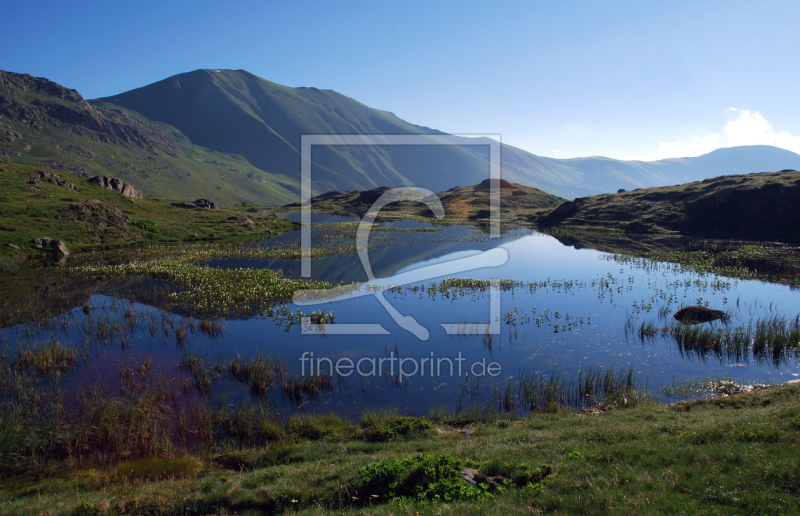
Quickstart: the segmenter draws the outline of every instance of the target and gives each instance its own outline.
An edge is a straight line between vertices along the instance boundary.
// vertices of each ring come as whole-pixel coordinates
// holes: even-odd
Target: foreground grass
[[[330,416],[304,417],[290,422],[280,440],[263,447],[222,450],[194,456],[152,458],[107,469],[78,469],[54,478],[40,479],[7,478],[0,488],[0,514],[284,514],[333,514],[343,512],[365,514],[517,514],[557,513],[574,514],[784,514],[800,512],[800,386],[792,384],[724,398],[686,402],[671,406],[644,403],[633,408],[596,414],[558,413],[533,415],[523,420],[472,423],[467,433],[436,420],[434,429],[419,424],[416,433],[394,436],[387,442],[372,442],[367,436],[372,420],[366,419],[364,429]],[[365,465],[395,465],[420,454],[444,457],[488,471],[510,464],[516,467],[549,465],[551,473],[538,487],[510,487],[469,502],[422,503],[407,499],[394,501],[383,493],[363,493]]]

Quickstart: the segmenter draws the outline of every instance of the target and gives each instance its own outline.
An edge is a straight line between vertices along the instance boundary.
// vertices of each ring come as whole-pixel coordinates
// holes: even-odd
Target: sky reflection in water
[[[372,295],[303,309],[305,313],[318,308],[335,313],[335,323],[370,323],[383,325],[392,335],[303,335],[297,326],[287,329],[266,316],[224,321],[225,333],[217,340],[196,332],[185,346],[213,362],[239,355],[245,358],[260,353],[285,359],[292,373],[309,372],[300,357],[358,360],[364,358],[422,358],[462,359],[462,374],[474,363],[499,363],[499,374],[478,379],[449,374],[448,360],[433,377],[427,369],[399,380],[390,374],[360,377],[356,372],[337,384],[336,391],[310,402],[304,409],[357,414],[368,408],[394,408],[407,414],[424,414],[434,407],[454,408],[464,403],[464,383],[478,381],[486,388],[517,380],[523,370],[562,374],[568,381],[589,368],[635,369],[637,381],[655,393],[679,380],[726,377],[742,382],[780,382],[796,379],[800,373],[796,358],[789,357],[777,366],[770,360],[743,359],[682,353],[670,339],[659,337],[642,343],[636,335],[625,335],[626,320],[634,319],[636,328],[643,320],[665,325],[680,307],[702,303],[732,313],[731,326],[748,324],[753,318],[770,313],[796,317],[799,293],[786,286],[685,272],[669,263],[642,268],[638,263],[618,263],[607,253],[564,246],[554,238],[529,231],[514,231],[497,240],[480,239],[473,228],[449,227],[435,233],[392,233],[397,245],[380,246],[370,252],[372,267],[380,278],[476,254],[501,244],[510,254],[506,265],[470,271],[457,275],[466,278],[499,278],[523,281],[527,285],[501,292],[501,333],[490,340],[480,335],[447,336],[440,323],[489,323],[489,293],[472,292],[457,296],[410,287],[385,293],[387,299],[402,315],[411,315],[431,332],[430,340],[421,341],[397,325]],[[349,253],[312,260],[313,278],[334,282],[366,280],[358,256]],[[174,342],[141,331],[131,336],[131,349],[179,358],[182,352],[174,349]],[[290,276],[299,277],[299,261],[243,259],[208,262],[215,267],[277,267]],[[291,404],[276,391],[270,397],[276,407],[291,411]],[[20,327],[2,330],[9,342],[21,336]],[[110,298],[95,295],[90,304],[111,306]],[[80,343],[79,333],[67,331],[60,339]],[[107,308],[107,316],[121,318],[121,308]],[[243,397],[242,391],[227,385],[220,390]],[[153,308],[135,304],[137,311],[154,312]],[[362,370],[372,373],[368,361]],[[668,313],[666,320],[659,318],[659,312]],[[440,278],[421,282],[426,286]],[[420,227],[414,223],[398,227]]]

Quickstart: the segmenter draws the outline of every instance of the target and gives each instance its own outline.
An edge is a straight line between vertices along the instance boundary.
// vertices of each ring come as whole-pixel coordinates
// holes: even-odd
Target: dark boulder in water
[[[709,322],[716,320],[728,321],[728,317],[725,312],[708,308],[703,306],[690,306],[679,309],[673,316],[678,321],[685,324],[693,324]]]

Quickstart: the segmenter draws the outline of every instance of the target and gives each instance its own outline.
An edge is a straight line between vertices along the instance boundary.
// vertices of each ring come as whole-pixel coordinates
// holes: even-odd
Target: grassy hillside
[[[208,198],[220,204],[232,205],[241,202],[268,204],[283,204],[296,198],[296,181],[268,175],[241,157],[212,151],[194,144],[176,129],[161,123],[148,120],[139,114],[116,106],[86,102],[76,91],[65,88],[51,81],[26,75],[0,71],[0,160],[12,163],[29,164],[67,172],[81,176],[107,175],[121,178],[148,194],[188,201],[199,197]]]
[[[129,199],[112,190],[104,189],[86,178],[33,166],[8,164],[0,164],[0,254],[9,263],[13,263],[12,256],[22,257],[44,252],[36,248],[35,239],[43,236],[65,241],[70,251],[85,249],[146,243],[191,241],[209,239],[264,236],[284,231],[291,223],[276,216],[245,212],[245,207],[214,210],[186,209],[173,206],[174,200],[145,196],[140,199]],[[59,181],[65,181],[69,186],[60,186],[45,178],[39,177],[40,173],[57,175]]]
[[[796,209],[797,200],[800,195],[800,171],[778,172],[719,177],[672,187],[653,188],[581,198],[566,202],[548,213],[535,215],[530,218],[541,226],[576,226],[618,230],[627,233],[676,233],[711,237],[785,241],[794,242],[800,240],[800,213]]]
[[[453,221],[464,220],[481,220],[487,218],[490,207],[490,179],[477,184],[463,187],[455,187],[436,194],[441,201],[445,211],[446,219]],[[562,203],[563,199],[534,188],[502,180],[500,180],[500,194],[501,216],[503,220],[527,219],[531,212],[551,208]],[[364,191],[330,191],[315,197],[311,200],[314,211],[338,214],[362,216],[383,193],[388,190],[388,186]],[[432,213],[423,203],[402,202],[387,205],[380,212],[390,218],[406,217],[416,218],[421,217],[431,217]],[[288,208],[299,208],[299,203],[291,203]]]

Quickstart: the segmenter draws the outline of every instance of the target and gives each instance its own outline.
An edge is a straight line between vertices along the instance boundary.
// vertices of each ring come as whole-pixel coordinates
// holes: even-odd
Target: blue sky
[[[405,1],[399,2],[270,1],[176,2],[58,2],[30,1],[6,2],[0,24],[0,69],[46,77],[77,90],[87,98],[111,95],[198,68],[241,68],[279,84],[333,89],[375,108],[391,111],[410,122],[460,134],[501,134],[504,142],[541,155],[560,158],[600,155],[628,160],[697,155],[727,145],[766,143],[800,152],[800,104],[797,93],[800,82],[800,3],[795,0],[755,2],[725,1],[660,2],[568,1]]]

